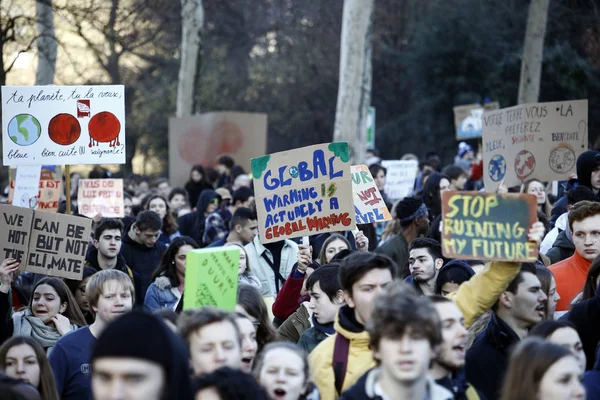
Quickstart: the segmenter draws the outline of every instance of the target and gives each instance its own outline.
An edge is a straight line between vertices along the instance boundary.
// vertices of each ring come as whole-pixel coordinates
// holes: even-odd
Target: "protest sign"
[[[354,209],[356,217],[356,224],[363,224],[375,222],[381,222],[391,220],[392,218],[369,170],[366,165],[351,166]]]
[[[231,155],[235,160],[237,165],[242,166],[245,170],[249,170],[251,158],[263,155],[267,150],[266,144],[267,132],[267,115],[256,113],[226,112],[212,112],[203,114],[169,119],[169,180],[172,186],[182,186],[189,178],[189,172],[192,166],[196,164],[213,167],[216,165],[217,158],[222,155]],[[202,142],[202,146],[197,145]]]
[[[80,164],[125,164],[125,122],[124,85],[112,85],[110,86],[6,86],[2,87],[3,104],[2,108],[3,164],[12,166],[23,165],[61,164],[67,165]]]
[[[482,142],[485,191],[495,192],[503,179],[507,187],[518,185],[529,179],[535,178],[543,181],[568,180],[571,175],[576,173],[576,161],[579,155],[588,149],[588,104],[587,100],[527,104],[485,113],[483,117],[483,137]]]
[[[328,232],[350,230],[355,227],[348,143],[335,143],[315,145],[255,158],[251,161],[256,199],[260,240],[262,244],[289,238],[312,235]]]
[[[482,135],[482,117],[484,112],[488,111],[499,110],[499,103],[495,102],[485,103],[483,107],[479,104],[472,104],[453,107],[456,133],[456,140],[464,140],[480,138]]]
[[[442,247],[444,256],[449,258],[525,262],[530,261],[535,262],[538,255],[537,243],[528,241],[528,232],[533,223],[537,222],[537,204],[535,196],[527,194],[499,194],[472,192],[443,191],[442,196],[443,221],[442,228]]]
[[[62,181],[58,180],[40,179],[39,184],[39,188],[37,198],[37,206],[33,209],[37,209],[50,212],[57,212],[62,191]],[[11,180],[9,191],[8,204],[12,204],[15,182]]]
[[[27,260],[31,225],[34,211],[30,209],[5,205],[0,205],[1,222],[4,227],[0,230],[0,259],[13,258],[21,262],[20,269],[25,270],[25,260]]]
[[[31,227],[28,254],[25,270],[31,272],[78,280],[82,279],[83,269],[87,247],[89,242],[92,220],[82,217],[39,211],[34,211]]]
[[[380,164],[387,169],[386,182],[384,189],[385,193],[390,200],[400,200],[412,193],[415,181],[418,171],[418,162],[415,160],[385,160]]]
[[[186,274],[184,294],[184,310],[199,308],[203,306],[214,306],[229,311],[234,311],[237,299],[238,275],[241,248],[234,246],[228,246],[193,250],[187,252],[186,261]]]
[[[36,209],[39,189],[39,184],[41,172],[41,165],[37,165],[27,166],[23,165],[16,168],[16,175],[14,183],[14,189],[12,198],[14,206]]]
[[[78,194],[77,204],[79,213],[87,217],[92,218],[99,214],[107,218],[121,218],[124,216],[123,203],[123,179],[79,179]]]
[[[375,148],[375,125],[376,111],[375,107],[369,107],[366,121],[367,125],[366,136],[366,141],[367,149]]]

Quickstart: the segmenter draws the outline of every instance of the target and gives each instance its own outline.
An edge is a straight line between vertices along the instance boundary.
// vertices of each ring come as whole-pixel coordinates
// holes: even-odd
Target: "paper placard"
[[[418,171],[418,162],[415,160],[385,160],[380,164],[387,169],[386,182],[384,190],[389,199],[394,200],[400,200],[412,193],[414,188],[415,181]]]
[[[579,155],[588,149],[588,100],[583,100],[573,101],[527,104],[485,113],[483,117],[483,137],[482,142],[485,191],[495,192],[503,179],[507,187],[518,185],[527,180],[534,178],[544,181],[559,181],[568,180],[570,175],[576,173],[576,161]]]
[[[190,250],[186,255],[186,274],[184,294],[184,310],[199,308],[203,306],[214,306],[229,311],[235,310],[237,295],[239,263],[241,249],[234,246]]]
[[[16,175],[14,183],[13,200],[12,204],[16,206],[34,209],[37,209],[37,204],[41,171],[41,165],[37,165],[27,166],[23,165],[16,168]]]
[[[328,232],[351,230],[355,227],[348,145],[344,142],[315,145],[256,158],[251,161],[256,199],[260,240],[263,244],[285,239]]]
[[[96,86],[2,86],[2,104],[3,166],[55,164],[69,165],[80,164],[125,164],[125,122],[124,85]]]
[[[383,200],[369,169],[366,165],[351,166],[354,208],[357,224],[362,224],[387,221],[391,220],[392,218]]]
[[[457,106],[453,108],[455,122],[456,136],[456,140],[464,140],[480,138],[482,135],[482,117],[484,112],[488,111],[499,110],[499,102],[493,102],[491,103],[485,103],[483,107],[478,104],[474,104]]]
[[[476,192],[443,191],[442,196],[443,219],[442,232],[442,248],[444,256],[449,258],[527,262],[536,262],[538,255],[537,243],[528,241],[528,232],[530,228],[537,220],[537,204],[535,195],[523,194],[496,194]]]
[[[1,222],[3,227],[0,231],[0,256],[1,260],[8,258],[13,258],[19,261],[27,260],[30,235],[30,230],[34,211],[30,209],[5,205],[0,205]],[[21,262],[19,269],[25,270],[25,262]]]
[[[58,180],[42,179],[39,182],[39,188],[37,200],[37,209],[50,212],[57,212],[60,198],[62,194],[62,181]],[[14,191],[14,186],[15,182],[11,180],[9,191],[8,204],[12,204],[12,202]]]
[[[124,217],[123,202],[123,179],[79,179],[78,196],[77,204],[79,213],[87,217],[92,218],[99,214],[106,218],[120,218]]]
[[[32,220],[28,255],[25,270],[31,272],[78,280],[82,280],[83,269],[87,247],[89,242],[92,220],[87,218],[40,211],[35,211]]]

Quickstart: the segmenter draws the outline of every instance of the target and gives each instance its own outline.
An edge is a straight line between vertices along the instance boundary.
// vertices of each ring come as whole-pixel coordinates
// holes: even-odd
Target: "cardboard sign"
[[[237,164],[243,167],[247,172],[250,168],[250,158],[261,156],[267,152],[267,115],[256,113],[226,112],[213,112],[204,114],[169,119],[169,180],[172,186],[182,186],[189,178],[189,172],[193,165],[198,164],[214,167],[219,156],[224,155],[231,155]],[[202,142],[202,146],[197,145]]]
[[[443,220],[442,231],[442,247],[444,256],[451,258],[524,262],[536,262],[538,255],[537,243],[528,241],[528,232],[533,223],[537,222],[537,205],[535,196],[526,194],[497,194],[474,192],[466,192],[444,191],[442,195]]]
[[[28,254],[25,271],[78,280],[82,280],[83,269],[87,247],[89,242],[92,220],[82,217],[39,211],[35,211],[32,220]]]
[[[92,218],[99,214],[106,218],[120,218],[124,217],[123,202],[123,179],[79,179],[78,194],[77,204],[79,213],[87,217]]]
[[[235,246],[227,246],[192,250],[187,253],[186,262],[186,274],[184,294],[184,310],[198,308],[205,306],[214,306],[229,311],[235,310],[237,295],[239,262],[241,249]]]
[[[351,230],[355,228],[349,151],[347,142],[316,145],[255,158],[251,161],[256,199],[260,240],[263,244],[288,238],[305,236],[328,232]]]
[[[384,189],[389,199],[394,200],[400,200],[407,196],[413,192],[415,180],[418,172],[418,162],[415,160],[385,160],[380,164],[387,169],[386,182]]]
[[[518,185],[529,179],[535,178],[543,181],[568,180],[570,175],[576,173],[576,161],[579,155],[588,149],[588,104],[587,100],[531,104],[527,104],[485,113],[483,117],[483,137],[482,142],[485,191],[495,192],[503,179],[507,187]]]
[[[480,138],[482,135],[482,117],[484,112],[488,111],[499,110],[499,103],[494,102],[492,103],[487,103],[483,106],[476,104],[457,106],[453,108],[456,133],[456,140],[464,140]]]
[[[34,211],[30,209],[5,205],[0,205],[0,222],[3,227],[0,231],[0,259],[13,258],[21,262],[20,269],[25,270],[25,264],[24,260],[27,260],[30,235],[30,230]]]
[[[13,199],[13,205],[20,207],[35,209],[37,208],[37,203],[41,170],[41,165],[34,165],[32,166],[19,166],[16,170],[16,177],[14,182]]]
[[[110,86],[6,86],[2,87],[2,112],[3,162],[4,166],[55,164],[71,165],[76,164],[125,164],[125,122],[124,85],[112,85]]]
[[[57,212],[60,198],[62,194],[62,181],[58,180],[41,179],[39,182],[39,188],[37,198],[37,204],[35,209],[37,209],[49,212]],[[15,182],[11,180],[9,191],[8,204],[12,204],[12,202],[14,191],[14,186]]]
[[[373,178],[367,166],[365,165],[358,165],[356,166],[351,166],[351,170],[353,194],[354,207],[356,218],[356,224],[362,224],[392,220],[392,218],[384,202]]]

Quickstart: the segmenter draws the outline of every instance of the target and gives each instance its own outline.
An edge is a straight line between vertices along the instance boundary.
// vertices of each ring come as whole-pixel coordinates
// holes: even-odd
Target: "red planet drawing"
[[[179,139],[178,148],[180,157],[191,165],[198,163],[210,165],[215,165],[218,156],[225,154],[233,155],[243,147],[244,143],[244,137],[241,128],[234,122],[225,120],[206,126],[193,127],[189,130]]]
[[[81,132],[81,127],[77,119],[73,115],[62,113],[53,117],[49,122],[48,131],[50,139],[54,142],[60,145],[71,145],[79,139]]]
[[[121,125],[116,116],[112,113],[104,111],[94,115],[89,122],[88,127],[90,138],[89,148],[96,144],[97,146],[99,142],[108,142],[110,147],[119,146],[120,144],[118,137],[120,131]]]

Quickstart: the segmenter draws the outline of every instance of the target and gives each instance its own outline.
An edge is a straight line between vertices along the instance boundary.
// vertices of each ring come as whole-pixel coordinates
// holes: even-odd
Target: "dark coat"
[[[493,400],[498,398],[499,394],[507,367],[511,348],[521,340],[512,329],[493,312],[490,319],[484,331],[478,334],[473,344],[466,353],[466,377],[469,382],[480,391],[488,400]]]
[[[594,297],[577,303],[573,305],[572,310],[567,314],[566,318],[574,324],[580,336],[587,359],[586,370],[591,370],[594,366],[594,362],[597,355],[597,347],[600,342],[600,331],[596,322],[600,321],[600,287],[598,287]]]
[[[301,334],[297,344],[303,350],[308,354],[322,341],[328,337],[335,333],[334,323],[332,322],[328,324],[323,325],[317,322],[313,314],[312,319],[313,326],[305,331]]]
[[[600,399],[600,350],[597,355],[597,360],[593,370],[588,371],[584,374],[583,383],[586,389],[587,395],[587,399]]]
[[[568,238],[567,234],[567,230],[560,232],[555,241],[552,248],[545,254],[550,260],[554,264],[570,257],[574,254],[575,247],[572,241]]]
[[[443,386],[454,394],[454,400],[485,400],[485,396],[477,391],[474,387],[467,382],[465,370],[462,368],[457,371],[451,376],[444,377],[435,381],[437,384]]]
[[[201,193],[197,203],[196,204],[196,211],[182,216],[177,219],[180,235],[192,237],[198,244],[202,243],[205,226],[205,222],[206,218],[205,213],[207,207],[213,200],[219,196],[213,189],[206,189]]]

